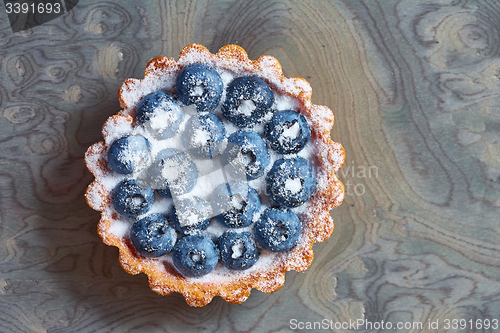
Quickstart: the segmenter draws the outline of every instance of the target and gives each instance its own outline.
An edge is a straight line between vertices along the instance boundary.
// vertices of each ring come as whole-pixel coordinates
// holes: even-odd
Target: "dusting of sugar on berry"
[[[302,189],[302,185],[300,179],[298,178],[290,178],[286,179],[284,187],[286,188],[284,189],[288,191],[292,194],[297,194]]]
[[[241,240],[239,241],[238,241],[231,247],[232,253],[231,257],[234,259],[239,258],[241,257],[245,249],[244,244]]]
[[[254,102],[251,100],[249,100],[243,99],[240,104],[237,108],[237,110],[236,112],[247,117],[250,117],[254,111],[256,107]]]

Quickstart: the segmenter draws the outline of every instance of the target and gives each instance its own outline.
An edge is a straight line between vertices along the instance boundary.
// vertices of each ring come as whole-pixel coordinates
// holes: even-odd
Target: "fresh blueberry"
[[[169,185],[163,185],[166,186],[162,189],[156,189],[157,193],[161,195],[161,196],[165,198],[170,199],[172,198],[172,195],[170,190],[168,186]]]
[[[246,174],[248,180],[253,180],[263,175],[265,168],[270,164],[270,159],[265,142],[262,139],[256,132],[250,131],[238,131],[230,135],[228,139],[228,143],[227,147],[222,155],[222,163],[228,166],[230,171],[237,174],[241,173]]]
[[[138,185],[135,180],[131,179],[132,180],[122,180],[113,190],[112,195],[112,199],[114,207],[120,214],[126,217],[134,218],[141,214],[146,213],[151,207],[154,201],[154,191],[149,188],[145,188]]]
[[[184,153],[176,149],[168,148],[159,152],[151,166],[147,170],[148,181],[151,187],[157,190],[159,194],[168,198],[172,198],[172,195],[177,196],[190,192],[196,185],[198,175],[196,166],[192,160]]]
[[[161,139],[165,139],[174,136],[177,132],[181,123],[184,118],[184,113],[182,109],[170,94],[160,91],[156,91],[144,97],[139,103],[136,110],[137,124],[145,124],[152,134]]]
[[[248,269],[256,263],[259,257],[259,251],[254,241],[248,232],[236,232],[226,231],[218,238],[217,245],[220,252],[221,260],[222,264],[229,269],[240,270]]]
[[[274,100],[274,96],[272,91],[265,81],[259,78],[251,76],[235,78],[228,86],[226,90],[226,98],[223,104],[222,109],[224,116],[231,122],[240,127],[246,127],[254,125],[262,120],[270,110]]]
[[[291,110],[286,110],[273,113],[273,116],[270,122],[265,126],[265,135],[271,146],[275,151],[281,154],[291,154],[296,153],[303,149],[310,137],[311,133],[309,126],[303,115]]]
[[[173,228],[169,226],[167,221],[163,215],[159,214],[151,214],[133,224],[131,228],[130,237],[131,240],[136,249],[143,255],[153,257],[158,257],[169,253],[172,249],[176,240],[176,234]]]
[[[143,97],[138,104],[136,110],[136,119],[139,124],[142,124],[149,120],[153,115],[156,111],[163,109],[171,103],[175,103],[174,98],[169,94],[162,91],[156,91]]]
[[[209,273],[214,269],[218,261],[218,252],[216,246],[209,238],[199,235],[190,235],[182,238],[176,243],[173,249],[173,261],[174,265],[180,273],[188,277],[200,277]]]
[[[183,144],[194,156],[198,157],[211,158],[219,154],[223,141],[226,135],[226,131],[223,122],[215,115],[211,113],[200,116],[193,116],[188,122],[182,136]]]
[[[297,243],[301,230],[301,224],[296,214],[287,209],[268,208],[262,213],[260,219],[255,224],[255,236],[258,243],[266,250],[274,252],[280,252],[289,250]]]
[[[139,135],[133,135],[117,139],[110,147],[108,153],[108,163],[112,170],[121,174],[130,174],[143,168],[148,163],[150,155],[150,145],[147,139]]]
[[[218,186],[214,191],[211,198],[211,203],[214,213],[215,219],[223,225],[229,228],[240,227],[244,227],[251,224],[255,213],[259,212],[261,205],[260,198],[255,190],[245,183],[226,183]]]
[[[268,195],[273,201],[279,205],[291,208],[296,207],[301,205],[311,197],[315,190],[316,186],[315,178],[311,164],[305,158],[297,157],[299,158],[282,159],[276,160],[273,166],[266,176],[266,187]]]
[[[169,216],[170,219],[175,228],[180,232],[184,234],[194,234],[206,229],[210,223],[210,219],[212,215],[212,211],[211,207],[207,201],[197,196],[193,196],[176,201],[174,201],[174,206]]]
[[[186,66],[181,70],[176,79],[176,89],[179,100],[186,105],[195,104],[198,112],[210,112],[217,106],[221,98],[223,90],[223,82],[218,72],[210,66],[202,63],[196,63]]]

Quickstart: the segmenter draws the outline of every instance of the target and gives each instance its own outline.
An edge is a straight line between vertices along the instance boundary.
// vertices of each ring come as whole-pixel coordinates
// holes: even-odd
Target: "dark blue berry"
[[[229,135],[227,147],[222,155],[222,164],[230,166],[229,170],[235,174],[245,173],[248,180],[253,180],[263,175],[265,168],[270,164],[270,159],[265,142],[262,139],[256,132],[250,131],[239,131]]]
[[[172,250],[176,240],[176,234],[173,228],[169,226],[167,221],[163,215],[159,214],[151,214],[133,224],[131,228],[130,239],[137,251],[146,256],[157,257],[167,254]]]
[[[147,139],[139,135],[134,135],[117,139],[110,147],[108,153],[108,163],[112,170],[121,174],[130,174],[139,170],[146,165],[149,160],[150,155],[150,151],[149,149],[150,145]]]
[[[297,243],[301,230],[301,224],[296,214],[287,209],[268,208],[262,213],[260,219],[255,224],[255,236],[258,243],[266,250],[274,252],[280,252],[289,250]]]
[[[112,199],[114,207],[120,214],[126,217],[134,218],[141,214],[146,213],[151,207],[154,201],[154,191],[149,188],[145,188],[138,185],[135,180],[123,180],[113,190],[112,195]]]
[[[290,208],[300,206],[311,197],[315,190],[316,186],[315,178],[312,167],[306,159],[299,157],[298,158],[280,159],[276,161],[266,177],[266,189],[269,196],[276,204]]]
[[[196,185],[198,175],[196,166],[192,160],[184,153],[176,149],[168,148],[159,152],[151,166],[148,168],[147,173],[148,181],[151,187],[157,190],[159,194],[168,198],[172,197],[172,195],[177,196],[190,192]]]
[[[226,135],[226,131],[224,126],[220,119],[215,115],[211,113],[200,116],[193,116],[187,123],[182,136],[184,147],[188,149],[190,153],[197,157],[210,158],[219,154],[223,141]]]
[[[152,134],[159,138],[164,139],[174,136],[177,132],[181,123],[184,118],[184,113],[182,109],[170,94],[160,91],[156,91],[144,97],[139,103],[136,110],[137,123],[146,125]]]
[[[240,127],[245,127],[252,126],[262,120],[268,113],[274,101],[274,96],[272,91],[265,81],[259,78],[251,76],[235,78],[228,86],[226,90],[226,98],[223,104],[222,109],[224,116],[231,122]]]
[[[265,135],[272,148],[277,152],[281,154],[291,154],[296,153],[303,149],[310,137],[311,131],[303,115],[291,110],[286,110],[273,113],[273,116],[270,122],[265,126]]]
[[[173,251],[173,262],[178,271],[185,276],[190,277],[200,277],[209,273],[214,269],[218,261],[218,252],[216,246],[209,238],[199,235],[190,235],[182,238],[175,244]]]
[[[225,231],[218,239],[217,245],[220,252],[221,260],[222,264],[229,269],[240,270],[244,270],[249,268],[255,264],[259,257],[259,251],[254,241],[248,232],[237,232]]]
[[[167,185],[166,188],[160,189],[156,189],[157,193],[161,195],[162,197],[167,198],[172,198],[172,195]]]
[[[216,221],[229,228],[242,227],[247,226],[251,224],[255,213],[259,212],[261,205],[260,198],[255,190],[245,183],[230,183],[219,185],[214,191],[211,198],[211,203]]]
[[[221,98],[223,90],[223,82],[218,72],[210,66],[202,63],[196,63],[186,66],[181,70],[176,79],[176,89],[179,100],[186,105],[195,104],[198,112],[210,112],[217,106]]]
[[[194,196],[174,201],[174,206],[169,216],[170,219],[175,228],[180,232],[184,234],[194,234],[206,229],[208,227],[212,213],[211,207],[207,201],[197,196]]]

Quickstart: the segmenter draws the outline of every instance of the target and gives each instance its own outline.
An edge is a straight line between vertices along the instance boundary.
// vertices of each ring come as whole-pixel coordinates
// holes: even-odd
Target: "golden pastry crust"
[[[345,162],[345,153],[343,147],[329,138],[334,119],[332,111],[328,107],[311,104],[312,90],[308,82],[301,78],[287,78],[283,76],[281,65],[274,57],[262,56],[254,61],[249,60],[247,54],[241,47],[234,45],[223,46],[216,54],[211,54],[203,45],[193,44],[182,49],[178,61],[164,57],[159,57],[150,61],[146,67],[144,80],[128,79],[122,84],[118,94],[122,110],[107,120],[102,131],[105,141],[95,144],[88,149],[85,157],[86,165],[96,179],[88,186],[86,194],[87,203],[94,209],[102,212],[97,231],[105,244],[119,248],[119,259],[122,266],[129,274],[137,274],[142,272],[148,275],[151,289],[160,294],[164,295],[176,292],[183,294],[188,304],[199,307],[208,304],[214,296],[219,295],[229,303],[243,303],[248,297],[252,288],[268,293],[278,290],[285,282],[284,273],[290,270],[303,271],[309,267],[313,258],[312,243],[326,241],[331,235],[335,226],[328,210],[340,205],[344,197],[344,187],[334,174]],[[291,250],[275,254],[272,261],[254,270],[232,272],[233,278],[220,278],[215,274],[200,278],[187,278],[178,273],[170,262],[155,258],[145,258],[137,253],[127,237],[118,237],[110,230],[118,215],[112,207],[110,190],[103,185],[111,172],[107,164],[107,148],[114,138],[111,134],[121,130],[125,133],[134,127],[135,108],[142,97],[154,91],[171,89],[176,75],[184,66],[194,62],[202,62],[214,65],[218,68],[242,75],[254,75],[264,79],[275,92],[292,97],[299,102],[300,107],[297,111],[309,119],[312,125],[310,143],[314,152],[318,184],[317,188],[304,212],[298,215],[302,225],[302,232],[299,242]]]

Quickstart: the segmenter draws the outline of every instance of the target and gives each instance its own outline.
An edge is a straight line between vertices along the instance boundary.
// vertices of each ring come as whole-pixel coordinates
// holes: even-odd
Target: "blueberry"
[[[300,206],[311,197],[315,190],[316,184],[312,167],[306,159],[299,157],[298,158],[282,159],[276,160],[273,166],[266,176],[266,187],[269,197],[276,203],[281,206],[289,207],[290,208]]]
[[[240,227],[244,227],[251,224],[255,213],[259,212],[261,205],[260,198],[255,190],[245,183],[226,183],[218,186],[214,191],[211,198],[211,203],[214,213],[215,219],[223,225],[229,228]]]
[[[157,193],[161,195],[161,196],[165,198],[170,199],[172,198],[172,195],[168,186],[169,185],[165,185],[166,187],[162,189],[156,189]]]
[[[286,110],[273,113],[273,116],[270,122],[265,126],[265,135],[272,148],[277,152],[281,154],[291,154],[296,153],[303,149],[310,137],[311,133],[309,126],[303,115],[291,110]]]
[[[136,110],[137,124],[145,124],[148,128],[157,138],[164,139],[174,136],[177,132],[181,123],[184,118],[184,113],[182,109],[170,94],[160,91],[156,91],[144,97],[139,103]]]
[[[289,250],[297,243],[301,230],[301,224],[296,214],[287,209],[268,208],[262,213],[260,219],[255,224],[255,236],[258,243],[266,250],[274,252],[280,252]]]
[[[226,231],[218,238],[217,245],[220,252],[221,260],[222,264],[229,269],[240,270],[244,270],[249,268],[255,264],[259,257],[259,251],[254,241],[248,232],[236,232]]]
[[[198,157],[211,158],[219,154],[224,139],[226,135],[226,131],[224,125],[216,115],[210,113],[198,117],[194,116],[188,122],[182,136],[183,144],[194,156]]]
[[[176,234],[173,228],[169,226],[167,221],[163,215],[159,214],[151,214],[133,224],[130,233],[130,239],[137,250],[143,255],[153,257],[158,257],[169,253],[172,249],[176,240]]]
[[[147,139],[139,135],[134,135],[117,139],[110,147],[108,153],[108,163],[112,170],[121,174],[130,174],[143,168],[149,162],[150,151],[149,149],[150,145]]]
[[[145,188],[138,185],[134,179],[121,181],[113,190],[112,195],[112,201],[115,209],[122,215],[130,218],[134,218],[141,214],[146,213],[151,207],[154,201],[154,191],[149,188]]]
[[[222,163],[225,165],[230,165],[230,170],[236,174],[241,173],[246,174],[248,180],[253,180],[263,175],[265,168],[270,164],[270,159],[265,142],[262,139],[256,132],[250,131],[238,131],[230,135],[228,139],[228,144],[226,149],[222,155]]]
[[[200,277],[209,273],[214,269],[218,261],[218,254],[216,246],[209,238],[199,235],[190,235],[182,238],[175,244],[173,251],[173,261],[174,265],[180,273],[188,277]]]
[[[223,90],[223,82],[218,72],[210,66],[202,63],[196,63],[186,66],[181,70],[176,79],[176,89],[179,100],[186,105],[195,104],[198,112],[210,112],[217,106],[221,98]]]
[[[171,148],[167,148],[158,153],[154,161],[147,171],[148,182],[152,188],[156,189],[159,194],[168,198],[172,197],[172,195],[177,196],[190,192],[196,185],[198,175],[196,166],[192,160],[184,153],[176,149]]]
[[[222,109],[224,116],[231,122],[240,127],[246,127],[251,126],[261,121],[268,113],[274,101],[274,96],[272,91],[265,81],[259,78],[251,76],[235,78],[228,86],[226,90],[226,98],[223,104]]]
[[[193,196],[176,201],[174,201],[174,206],[169,216],[170,219],[175,228],[180,232],[184,234],[193,234],[205,229],[208,227],[212,213],[211,207],[207,201],[197,196]]]

